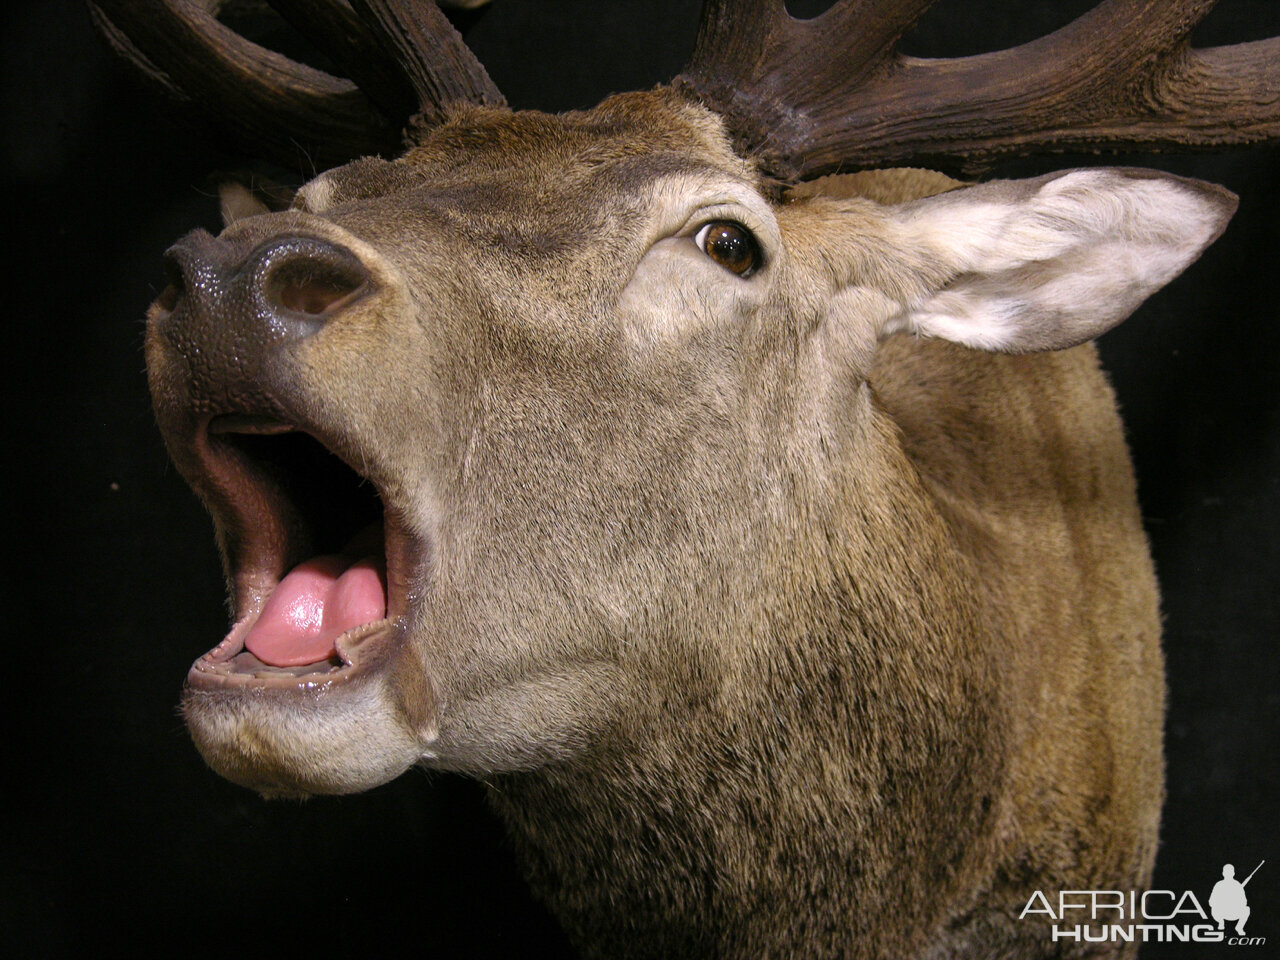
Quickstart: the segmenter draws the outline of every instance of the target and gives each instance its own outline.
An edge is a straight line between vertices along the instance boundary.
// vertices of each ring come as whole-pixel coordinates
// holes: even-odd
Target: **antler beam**
[[[743,149],[757,156],[767,173],[790,182],[842,170],[922,162],[974,172],[1003,157],[1072,149],[1145,149],[1214,147],[1280,137],[1280,38],[1199,51],[1190,49],[1186,36],[1213,6],[1214,0],[1108,0],[1057,32],[1010,50],[951,60],[922,60],[903,56],[894,49],[899,38],[935,0],[844,0],[814,20],[802,21],[789,17],[781,0],[707,0],[694,57],[675,83],[723,114]]]
[[[133,0],[95,0],[91,7],[118,51],[171,90],[204,105],[230,132],[290,166],[299,166],[303,156],[325,165],[392,148],[399,142],[399,129],[382,116],[355,84],[291,60],[245,39],[217,21],[215,0],[154,0],[144,3]]]

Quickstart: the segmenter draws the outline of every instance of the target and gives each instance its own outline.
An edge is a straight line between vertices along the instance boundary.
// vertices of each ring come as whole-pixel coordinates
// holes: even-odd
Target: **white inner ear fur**
[[[1222,231],[1236,206],[1235,197],[1223,188],[1152,171],[1107,168],[1070,171],[1024,181],[997,181],[887,208],[902,233],[901,244],[940,265],[950,281],[902,307],[883,324],[882,335],[904,331],[947,339],[981,349],[1015,352],[1061,349],[1095,338],[1125,318],[1147,297],[1187,268]]]

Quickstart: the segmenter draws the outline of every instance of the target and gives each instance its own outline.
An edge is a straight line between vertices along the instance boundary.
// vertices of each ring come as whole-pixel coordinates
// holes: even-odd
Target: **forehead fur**
[[[625,93],[610,97],[593,109],[554,115],[537,112],[474,107],[458,109],[446,122],[425,132],[419,144],[411,149],[398,161],[437,176],[464,168],[469,177],[486,171],[510,175],[516,162],[523,172],[543,171],[558,178],[640,157],[670,164],[694,160],[698,165],[715,167],[735,177],[757,180],[753,166],[735,155],[720,117],[663,88],[651,91]]]

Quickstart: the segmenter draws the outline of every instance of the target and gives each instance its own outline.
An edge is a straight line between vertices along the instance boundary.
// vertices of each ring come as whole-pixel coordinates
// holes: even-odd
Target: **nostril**
[[[171,250],[166,256],[164,262],[167,284],[156,300],[157,305],[166,312],[173,312],[185,293],[186,287],[181,267]]]
[[[293,313],[317,317],[332,313],[359,297],[368,286],[369,278],[367,271],[352,254],[337,247],[312,241],[294,242],[269,254],[262,287],[266,300],[272,307]]]
[[[364,286],[364,279],[336,274],[324,274],[288,276],[280,273],[292,273],[292,271],[282,271],[273,277],[268,286],[268,295],[271,300],[288,310],[314,315],[324,314],[347,301]]]

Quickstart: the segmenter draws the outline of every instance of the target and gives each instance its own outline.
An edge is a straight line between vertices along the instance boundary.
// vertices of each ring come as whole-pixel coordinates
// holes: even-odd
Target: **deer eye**
[[[741,224],[733,221],[711,221],[700,228],[694,238],[696,244],[712,260],[741,277],[747,277],[760,266],[761,256],[759,244],[751,231]]]

